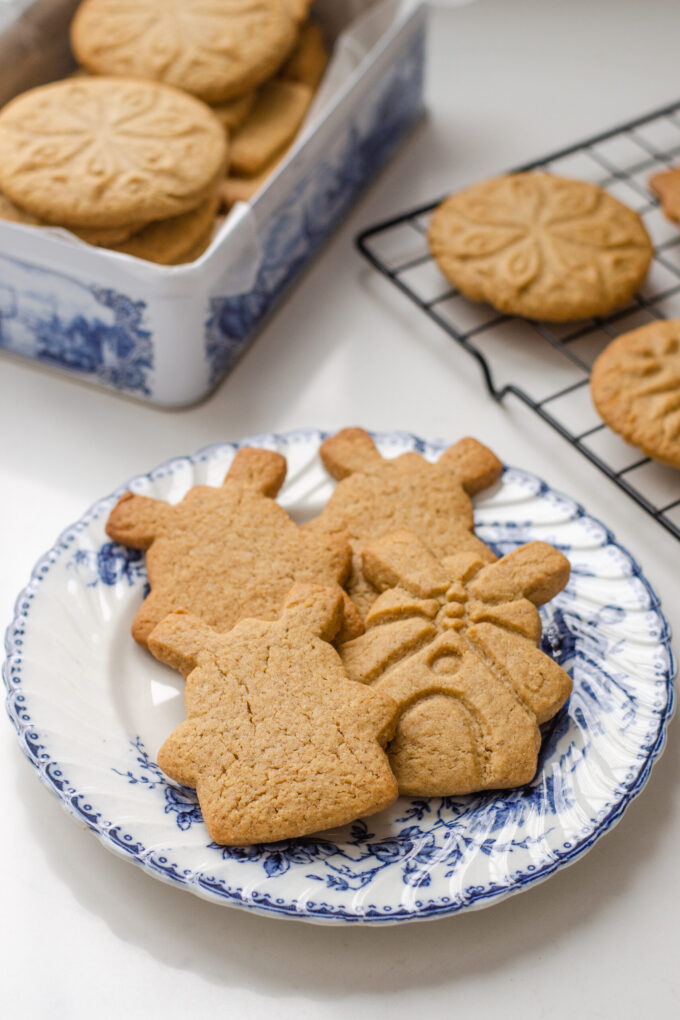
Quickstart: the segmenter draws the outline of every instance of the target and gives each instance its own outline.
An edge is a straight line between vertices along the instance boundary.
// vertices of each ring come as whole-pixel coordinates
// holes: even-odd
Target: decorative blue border
[[[138,476],[92,506],[81,519],[62,533],[53,547],[37,562],[28,585],[17,598],[14,617],[5,634],[6,659],[3,665],[3,678],[7,691],[7,711],[15,727],[24,753],[37,770],[42,781],[57,795],[63,806],[94,832],[106,847],[165,880],[183,886],[210,899],[216,899],[261,913],[319,921],[342,921],[348,923],[390,923],[433,918],[489,904],[544,880],[560,868],[574,862],[619,820],[629,803],[640,793],[665,745],[667,724],[674,711],[673,679],[675,668],[668,624],[659,608],[659,600],[636,561],[616,540],[608,528],[587,514],[581,505],[555,491],[527,471],[506,468],[537,483],[539,491],[570,503],[578,518],[584,518],[603,530],[608,544],[618,549],[629,561],[633,574],[646,589],[651,608],[661,620],[659,643],[666,651],[668,667],[663,676],[668,699],[659,715],[659,729],[638,771],[629,776],[627,789],[603,819],[585,837],[555,853],[555,858],[541,868],[518,871],[506,882],[468,888],[466,894],[453,902],[450,897],[429,901],[417,900],[414,909],[368,906],[360,916],[345,907],[321,902],[294,903],[255,890],[247,897],[241,889],[211,877],[181,869],[165,857],[149,851],[119,826],[101,817],[90,802],[69,783],[59,763],[52,759],[32,727],[21,690],[23,638],[33,600],[49,570],[93,519],[109,509],[126,488],[134,487],[139,478],[153,479],[170,474],[179,458],[172,458],[145,476]],[[210,459],[216,451],[248,445],[287,445],[297,442],[322,441],[329,434],[311,429],[277,435],[271,434],[249,437],[237,443],[213,444],[182,460],[196,463]],[[379,443],[408,441],[417,450],[444,450],[448,444],[443,441],[426,442],[408,433],[373,433]]]
[[[113,289],[86,283],[64,272],[46,269],[0,253],[0,349],[76,375],[114,389],[149,397],[153,396],[150,381],[154,366],[154,350],[147,319],[147,304]]]

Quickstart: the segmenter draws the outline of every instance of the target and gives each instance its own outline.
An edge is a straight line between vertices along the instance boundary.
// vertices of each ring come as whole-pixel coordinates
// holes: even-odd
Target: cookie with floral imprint
[[[316,583],[325,586],[340,586],[349,572],[351,553],[346,535],[313,534],[297,526],[275,499],[286,475],[286,460],[281,454],[264,449],[242,448],[236,455],[221,487],[195,485],[177,505],[127,491],[110,513],[105,531],[117,543],[145,551],[150,591],[134,617],[132,636],[146,648],[152,628],[177,608],[193,613],[218,631],[227,631],[246,616],[275,620],[294,582]],[[362,625],[349,599],[343,595],[346,611],[343,633],[359,634]]]
[[[471,551],[484,562],[495,560],[493,552],[475,535],[471,496],[494,484],[502,473],[502,464],[491,450],[473,438],[463,438],[443,452],[434,464],[415,451],[390,459],[382,456],[369,433],[360,428],[346,428],[323,442],[320,448],[321,460],[338,484],[319,517],[303,526],[303,530],[321,534],[349,533],[353,553],[352,571],[345,587],[363,617],[379,593],[364,574],[361,554],[366,544],[394,530],[404,528],[413,532],[439,557],[458,551]]]
[[[676,468],[680,468],[680,319],[665,321],[655,321],[615,338],[596,359],[591,376],[591,393],[595,407],[608,426],[648,456]]]
[[[438,560],[414,534],[402,529],[365,547],[362,556],[365,575],[381,593],[365,619],[366,633],[338,647],[349,677],[390,695],[400,707],[396,734],[387,751],[402,794],[413,796],[451,796],[489,789],[510,788],[530,782],[536,772],[540,738],[539,725],[553,717],[570,695],[572,684],[569,675],[538,647],[542,629],[537,608],[565,587],[570,571],[568,559],[544,542],[530,542],[489,565],[468,551]]]
[[[94,74],[124,76],[159,80],[194,95],[208,103],[218,104],[241,95],[271,77],[283,63],[295,44],[298,30],[287,0],[174,0],[138,0],[126,5],[117,0],[82,0],[71,25],[71,44],[77,61]]]
[[[193,97],[168,86],[154,82],[120,78],[86,77],[55,82],[26,91],[9,102],[0,112],[0,188],[15,205],[48,224],[89,229],[125,228],[175,216],[196,208],[215,191],[227,165],[227,142],[224,130],[208,106]]]
[[[485,301],[503,313],[559,323],[607,314],[630,299],[645,279],[654,249],[639,215],[598,186],[541,172],[524,172],[481,181],[449,197],[433,213],[428,233],[430,249],[442,272],[462,294],[474,301]]]
[[[187,718],[167,739],[158,753],[159,766],[175,781],[195,789],[211,839],[221,845],[247,845],[293,838],[341,825],[386,808],[399,794],[384,748],[393,732],[398,708],[390,697],[347,679],[340,658],[330,643],[342,626],[343,602],[341,591],[303,584],[292,587],[277,621],[245,619],[225,634],[218,632],[190,614],[175,612],[159,623],[149,635],[149,647],[155,657],[184,673]]]

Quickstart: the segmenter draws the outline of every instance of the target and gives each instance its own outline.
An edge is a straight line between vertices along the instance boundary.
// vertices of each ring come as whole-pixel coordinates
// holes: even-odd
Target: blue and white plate
[[[537,775],[530,785],[511,791],[444,799],[402,799],[382,814],[309,838],[242,848],[222,848],[209,841],[195,795],[167,780],[154,762],[157,748],[183,717],[182,680],[136,645],[128,631],[143,596],[147,579],[142,555],[109,543],[104,532],[106,517],[123,489],[95,504],[40,561],[20,598],[6,638],[8,709],[24,751],[47,786],[110,849],[155,876],[210,900],[263,913],[320,922],[393,923],[434,917],[486,906],[536,883],[577,859],[611,828],[644,785],[663,746],[673,701],[673,666],[668,629],[656,597],[634,561],[598,520],[527,472],[507,468],[499,484],[476,502],[477,533],[501,554],[533,538],[558,546],[571,560],[572,576],[567,589],[543,610],[544,647],[574,678],[574,691],[567,705],[546,729]],[[238,445],[262,445],[285,453],[290,469],[280,500],[299,522],[317,514],[333,488],[317,456],[322,433],[305,431],[216,446],[166,464],[123,487],[174,502],[196,483],[220,485]],[[392,432],[375,437],[387,457],[415,449],[434,460],[446,445]]]

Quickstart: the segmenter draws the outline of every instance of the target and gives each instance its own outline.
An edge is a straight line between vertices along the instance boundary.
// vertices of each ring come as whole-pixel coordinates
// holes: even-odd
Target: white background
[[[134,474],[212,442],[297,426],[395,428],[453,440],[470,431],[506,460],[535,471],[606,521],[641,563],[677,633],[680,546],[528,411],[511,402],[499,408],[486,396],[475,363],[360,260],[351,243],[359,229],[457,186],[537,156],[680,97],[680,5],[669,0],[482,0],[468,7],[432,12],[427,89],[429,115],[378,179],[226,382],[208,402],[190,411],[168,413],[140,406],[3,357],[0,367],[0,619],[10,621],[15,594],[27,581],[33,562],[88,505]],[[680,1015],[678,900],[680,885],[680,744],[676,724],[648,785],[616,828],[583,859],[532,890],[485,910],[439,921],[387,929],[325,928],[258,917],[211,904],[160,883],[106,852],[39,783],[7,723],[0,728],[2,784],[2,960],[0,1014],[9,1018],[230,1017],[422,1017],[430,1014],[484,1018],[668,1018]]]

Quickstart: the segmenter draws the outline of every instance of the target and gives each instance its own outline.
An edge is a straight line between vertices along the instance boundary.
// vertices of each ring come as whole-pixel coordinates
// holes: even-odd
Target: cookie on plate
[[[572,688],[568,674],[537,647],[542,632],[537,607],[556,595],[569,579],[569,563],[563,555],[543,542],[531,542],[487,566],[472,553],[461,552],[439,561],[412,533],[400,530],[368,546],[362,554],[365,576],[382,592],[366,617],[366,633],[338,648],[349,677],[389,694],[400,707],[396,734],[387,751],[402,794],[417,796],[452,796],[481,790],[514,787],[530,781],[536,772],[540,736],[538,725],[550,719],[566,701]]]
[[[485,180],[449,197],[433,213],[428,233],[430,249],[442,272],[464,296],[476,301],[486,301],[503,313],[556,322],[575,320],[607,314],[627,301],[643,283],[652,257],[652,245],[640,217],[597,185],[536,172],[526,172]]]
[[[227,142],[222,126],[207,105],[179,90],[154,82],[113,78],[88,77],[55,82],[20,94],[0,111],[0,188],[17,205],[49,224],[89,228],[109,228],[167,218],[195,208],[214,191],[227,165]]]
[[[130,76],[164,81],[215,105],[240,95],[269,78],[276,72],[293,48],[297,37],[297,26],[284,0],[211,0],[202,4],[192,0],[137,0],[133,3],[122,3],[118,0],[83,0],[71,25],[71,43],[77,61],[94,74]]]
[[[321,458],[326,468],[339,483],[319,516],[303,526],[303,530],[332,534],[339,532],[349,534],[353,552],[352,572],[346,586],[361,615],[367,612],[379,593],[364,576],[361,554],[366,544],[402,527],[414,532],[439,558],[457,551],[471,551],[484,562],[496,559],[490,549],[474,535],[471,496],[494,483],[502,473],[502,464],[490,450],[472,438],[464,438],[442,453],[434,464],[414,451],[392,459],[382,457],[369,433],[359,428],[347,428],[324,441],[320,449]]]
[[[607,425],[648,456],[680,469],[680,319],[668,321],[656,321],[620,336],[613,340],[597,358],[591,373],[591,393],[595,407]]]
[[[220,631],[230,630],[240,619],[256,616],[266,620],[275,620],[289,591],[296,581],[332,586],[342,584],[348,573],[351,555],[345,534],[310,533],[297,526],[274,498],[285,478],[286,462],[280,454],[263,449],[243,448],[237,452],[222,487],[194,486],[177,505],[129,492],[122,496],[107,519],[106,531],[111,539],[129,547],[145,550],[150,589],[132,624],[133,638],[146,647],[151,630],[174,609],[185,609]],[[354,634],[360,631],[360,621],[350,615]],[[348,613],[354,609],[346,598]]]
[[[196,788],[202,814],[212,840],[223,845],[245,845],[297,837],[344,824],[387,807],[397,798],[397,786],[384,749],[394,730],[397,707],[390,697],[348,679],[331,641],[342,624],[342,593],[310,585],[296,585],[289,593],[280,617],[275,623],[247,618],[223,635],[192,615],[176,612],[167,617],[150,633],[149,646],[154,656],[187,674],[185,697],[187,718],[164,743],[157,756],[160,767],[175,781]]]

